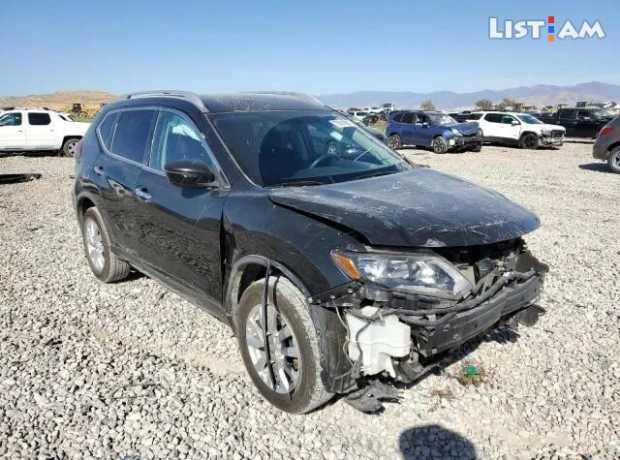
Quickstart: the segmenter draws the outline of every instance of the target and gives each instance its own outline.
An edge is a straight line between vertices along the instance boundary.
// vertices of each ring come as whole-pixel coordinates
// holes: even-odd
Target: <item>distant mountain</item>
[[[0,108],[9,106],[28,107],[46,107],[54,110],[65,111],[69,111],[72,107],[73,102],[82,104],[83,108],[94,108],[98,109],[101,103],[106,103],[113,100],[117,97],[109,93],[100,91],[63,91],[45,95],[13,96],[0,96]]]
[[[418,108],[422,101],[430,99],[437,108],[446,110],[472,108],[477,100],[484,99],[489,99],[494,102],[498,102],[507,97],[515,99],[520,102],[541,107],[546,105],[567,104],[572,105],[579,101],[597,101],[604,102],[612,100],[620,102],[620,85],[597,82],[588,82],[571,86],[541,85],[518,87],[501,90],[484,90],[475,92],[463,93],[448,91],[440,91],[427,93],[376,91],[360,91],[351,93],[323,95],[318,97],[325,103],[338,108],[375,106],[390,102],[401,108]]]

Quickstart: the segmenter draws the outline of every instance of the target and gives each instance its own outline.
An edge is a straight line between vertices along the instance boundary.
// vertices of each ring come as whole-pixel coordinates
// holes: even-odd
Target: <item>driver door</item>
[[[217,316],[224,314],[219,308],[222,296],[220,232],[223,205],[227,192],[225,179],[221,175],[219,188],[186,188],[173,185],[165,175],[165,165],[178,161],[190,161],[205,164],[218,176],[219,169],[204,136],[188,115],[175,110],[162,108],[159,112],[147,166],[140,174],[137,181],[136,196],[140,197],[142,210],[136,216],[141,219],[138,236],[140,259],[176,288],[208,308]]]
[[[416,145],[427,147],[431,147],[433,135],[432,137],[431,121],[427,114],[422,113],[418,113],[417,116],[414,133],[415,133]]]
[[[521,128],[521,124],[517,118],[511,115],[503,115],[501,120],[502,126],[503,136],[510,139],[517,140],[520,138]]]
[[[0,116],[0,150],[15,150],[24,149],[26,145],[26,135],[23,123],[23,114],[20,112],[9,112]]]

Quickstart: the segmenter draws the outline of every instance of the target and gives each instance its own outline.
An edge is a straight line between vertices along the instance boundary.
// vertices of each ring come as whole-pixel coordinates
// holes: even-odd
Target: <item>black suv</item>
[[[289,93],[258,93],[204,96],[180,92],[136,93],[103,107],[79,146],[73,195],[88,262],[95,276],[105,283],[125,279],[133,268],[156,279],[234,328],[244,363],[257,388],[273,405],[290,412],[307,412],[339,393],[362,411],[379,410],[382,398],[394,398],[394,387],[385,382],[412,382],[444,361],[446,351],[506,321],[532,323],[540,312],[534,304],[540,292],[545,269],[527,250],[521,236],[539,227],[535,216],[499,194],[406,161],[356,124],[311,97]]]

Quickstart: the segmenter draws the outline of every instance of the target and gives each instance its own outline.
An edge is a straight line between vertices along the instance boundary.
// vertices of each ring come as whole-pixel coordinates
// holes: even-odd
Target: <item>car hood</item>
[[[277,204],[333,223],[362,235],[370,244],[385,246],[417,247],[469,246],[487,244],[512,239],[532,231],[539,226],[539,220],[535,215],[496,192],[482,188],[466,181],[425,168],[419,167],[410,171],[354,181],[327,185],[273,189],[269,191],[270,199]]]
[[[537,125],[533,125],[538,127],[541,131],[547,131],[556,130],[565,131],[565,129],[563,126],[552,124],[541,124]]]
[[[467,136],[468,135],[473,135],[477,133],[479,128],[478,123],[476,122],[462,122],[464,123],[460,123],[449,125],[449,127],[454,128],[455,128],[462,134]]]

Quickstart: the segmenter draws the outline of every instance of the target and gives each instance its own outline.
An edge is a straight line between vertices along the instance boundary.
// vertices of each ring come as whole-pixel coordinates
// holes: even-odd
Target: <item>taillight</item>
[[[613,133],[614,132],[614,128],[611,126],[605,126],[600,130],[599,135],[602,136],[608,135]]]
[[[83,140],[81,140],[76,144],[75,148],[75,152],[74,156],[75,160],[79,160],[81,156],[82,152]]]

